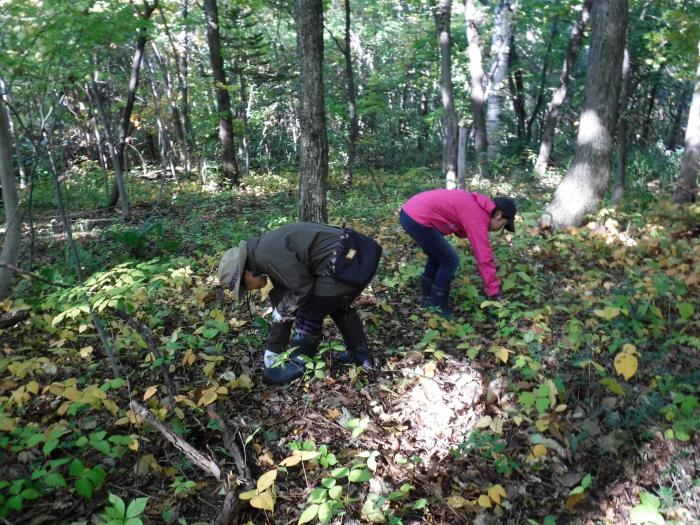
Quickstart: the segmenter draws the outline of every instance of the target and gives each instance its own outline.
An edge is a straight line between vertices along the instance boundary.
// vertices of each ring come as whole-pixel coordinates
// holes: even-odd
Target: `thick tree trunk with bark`
[[[21,217],[20,206],[16,185],[16,180],[11,161],[11,153],[12,143],[10,131],[10,122],[5,102],[0,94],[0,182],[5,213],[5,233],[0,254],[0,300],[7,298],[12,277],[15,272],[3,265],[10,265],[14,266],[17,261],[20,246],[22,221]]]
[[[489,81],[486,120],[486,127],[488,147],[488,160],[494,160],[501,151],[503,136],[501,121],[501,113],[506,97],[507,86],[505,81],[508,70],[508,61],[511,38],[511,15],[510,4],[509,0],[503,0],[498,9],[495,26],[493,32],[491,51],[491,66]]]
[[[326,223],[328,219],[326,198],[328,170],[328,147],[325,114],[325,105],[323,75],[323,0],[295,0],[295,11],[297,42],[297,51],[300,68],[299,105],[299,139],[300,157],[299,218],[303,221]]]
[[[619,202],[624,196],[626,177],[627,143],[628,125],[628,105],[630,97],[631,88],[629,79],[630,75],[630,59],[628,46],[625,46],[622,70],[622,94],[619,106],[619,110],[617,140],[617,161],[615,185],[611,199],[613,203]]]
[[[240,185],[240,177],[236,157],[230,97],[225,72],[221,46],[217,0],[204,0],[203,4],[207,23],[207,37],[212,73],[215,83],[215,89],[219,119],[219,137],[221,148],[221,178],[236,186]]]
[[[468,47],[469,66],[471,90],[471,103],[472,109],[475,149],[483,175],[486,170],[487,141],[486,134],[484,79],[481,48],[478,32],[479,15],[474,0],[466,0],[465,16]]]
[[[572,28],[563,66],[559,78],[559,85],[553,94],[545,115],[544,124],[538,157],[535,166],[535,171],[541,175],[546,172],[553,146],[553,142],[560,109],[566,98],[572,72],[583,37],[584,29],[588,20],[593,0],[585,0],[581,7],[579,18]]]
[[[692,99],[689,113],[685,139],[685,150],[681,167],[681,173],[676,188],[673,199],[677,203],[684,203],[693,202],[697,199],[698,189],[697,181],[700,164],[700,41],[698,47],[698,64]]]
[[[690,83],[687,88],[683,89],[671,124],[668,130],[665,147],[667,151],[675,151],[677,144],[678,136],[680,132],[682,119],[685,113],[693,94],[694,84]]]
[[[438,37],[441,59],[441,94],[444,113],[443,120],[443,147],[442,164],[447,189],[455,189],[457,182],[458,127],[458,119],[454,104],[454,100],[451,65],[451,37],[450,28],[452,0],[440,0],[434,11],[434,15]]]
[[[558,186],[553,199],[541,220],[543,225],[559,229],[572,226],[580,226],[586,214],[594,210],[607,187],[613,150],[614,127],[621,81],[621,73],[628,12],[628,0],[595,0],[592,12],[592,33],[583,107],[581,113],[575,153],[567,174]]]

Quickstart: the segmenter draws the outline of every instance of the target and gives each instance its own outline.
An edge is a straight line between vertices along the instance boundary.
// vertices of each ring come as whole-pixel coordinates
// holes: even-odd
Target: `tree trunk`
[[[543,225],[559,229],[582,224],[586,214],[594,210],[607,187],[613,148],[614,126],[620,88],[623,54],[628,12],[628,0],[596,0],[593,5],[592,16],[592,33],[583,105],[581,113],[575,153],[567,174],[558,186],[553,199],[541,220]]]
[[[652,115],[658,90],[658,86],[660,79],[660,74],[655,79],[648,97],[647,109],[646,111],[644,120],[642,124],[642,129],[639,140],[639,145],[643,147],[647,146],[649,133],[651,127]]]
[[[611,199],[613,203],[619,202],[624,195],[624,191],[626,179],[627,144],[628,122],[628,105],[631,91],[629,78],[630,76],[630,59],[628,46],[625,46],[622,70],[622,95],[619,106],[619,110],[617,140],[617,157],[616,178],[615,185]]]
[[[698,47],[698,53],[699,57],[693,94],[688,119],[685,138],[685,150],[682,162],[680,177],[677,184],[673,199],[677,203],[695,202],[698,191],[697,179],[700,160],[700,41]]]
[[[126,221],[130,219],[130,210],[127,190],[121,166],[121,159],[115,146],[113,140],[110,126],[105,113],[102,101],[102,96],[94,80],[92,84],[88,89],[88,92],[91,96],[94,105],[105,131],[105,135],[115,174],[115,183],[117,187],[117,194],[118,198],[121,202],[123,219]]]
[[[349,115],[348,132],[348,158],[346,170],[343,180],[344,186],[351,186],[353,181],[353,170],[357,155],[358,117],[356,103],[356,91],[354,79],[351,45],[351,15],[350,0],[344,0],[345,14],[345,29],[343,53],[345,60],[345,69],[347,88],[347,94]]]
[[[457,181],[458,126],[458,119],[454,104],[451,64],[451,37],[450,28],[452,0],[440,0],[434,11],[434,15],[438,37],[441,59],[441,87],[442,103],[444,112],[443,119],[443,149],[442,162],[443,172],[445,176],[447,189],[455,189]]]
[[[10,121],[6,106],[2,96],[0,96],[0,183],[5,213],[5,232],[0,259],[0,265],[15,265],[18,258],[21,236],[21,216],[20,205],[16,185],[16,180],[11,161],[11,153],[12,143],[10,131]],[[0,266],[0,300],[5,299],[8,295],[11,280],[14,272],[5,266]]]
[[[532,138],[532,131],[533,125],[537,118],[543,102],[545,86],[550,61],[551,49],[555,38],[558,33],[558,16],[555,17],[552,23],[552,28],[548,42],[544,60],[540,77],[540,82],[537,96],[530,116],[527,120],[525,142],[529,145]]]
[[[478,30],[479,17],[474,0],[465,0],[466,4],[465,17],[468,46],[469,67],[471,90],[471,96],[475,149],[482,175],[486,174],[486,164],[487,146],[485,109],[484,76],[482,62],[482,56]]]
[[[684,88],[676,109],[673,119],[668,131],[666,142],[666,151],[673,151],[676,149],[678,136],[681,129],[681,122],[690,101],[692,97],[694,85],[690,83],[687,88]]]
[[[511,33],[511,39],[509,48],[508,67],[512,73],[508,78],[510,92],[513,106],[516,117],[517,132],[517,136],[520,142],[520,148],[524,147],[525,131],[526,121],[527,117],[524,96],[524,87],[522,69],[520,66],[514,39],[514,37]]]
[[[118,140],[117,153],[122,167],[126,165],[125,158],[126,141],[130,133],[130,128],[131,117],[135,103],[141,65],[147,40],[147,35],[145,27],[139,30],[139,36],[132,61],[127,97],[127,101],[122,116],[122,120]],[[118,202],[120,195],[119,193],[120,189],[118,182],[115,177],[112,187],[111,195],[108,203],[108,207],[113,208]],[[158,0],[155,0],[151,6],[144,1],[145,11],[139,15],[145,20],[149,20],[153,12],[158,6]]]
[[[460,125],[458,135],[458,159],[457,166],[458,178],[457,182],[458,188],[463,190],[466,189],[466,172],[467,150],[467,146],[468,130]]]
[[[583,37],[583,33],[589,17],[593,0],[585,0],[581,7],[579,18],[572,28],[563,66],[559,78],[559,86],[553,94],[545,115],[543,132],[537,159],[534,170],[542,176],[546,171],[553,146],[553,141],[560,109],[566,98],[568,87],[571,79],[571,75]]]
[[[503,81],[506,77],[508,69],[508,59],[510,46],[511,20],[510,1],[503,0],[498,9],[492,40],[491,52],[492,62],[489,80],[486,121],[486,127],[488,147],[488,160],[494,160],[500,152],[503,138],[503,134],[500,117],[505,98],[506,86]]]
[[[207,23],[207,36],[212,72],[215,83],[215,89],[219,119],[219,137],[222,151],[221,172],[222,179],[228,181],[235,186],[240,185],[240,177],[237,165],[233,129],[230,97],[224,67],[223,57],[221,51],[221,46],[217,0],[204,0],[203,4]]]
[[[328,219],[326,198],[328,169],[328,147],[326,126],[323,75],[323,0],[295,0],[295,11],[297,42],[297,51],[300,68],[299,105],[299,181],[299,218],[303,221],[326,223]]]

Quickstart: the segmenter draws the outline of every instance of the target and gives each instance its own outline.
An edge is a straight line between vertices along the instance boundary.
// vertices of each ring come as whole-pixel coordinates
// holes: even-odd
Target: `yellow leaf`
[[[518,427],[521,423],[522,423],[523,419],[521,416],[517,416],[513,417],[513,420]]]
[[[294,451],[294,454],[299,455],[302,461],[305,461],[313,459],[319,456],[320,453],[315,451]]]
[[[257,496],[259,492],[255,489],[248,491],[239,494],[239,499],[244,500],[249,500]]]
[[[274,511],[275,499],[271,491],[265,491],[264,492],[255,497],[251,499],[250,503],[252,507],[267,510],[272,512]]]
[[[158,387],[155,385],[148,387],[145,392],[143,397],[143,401],[146,401],[154,395],[157,391]]]
[[[273,469],[261,475],[257,482],[257,490],[261,492],[273,485],[275,480],[277,476],[277,470]]]
[[[139,449],[139,442],[137,437],[132,436],[132,441],[129,443],[128,448],[134,451],[138,451]]]
[[[549,418],[541,418],[536,421],[535,424],[537,428],[540,432],[542,432],[546,431],[549,427],[550,422]]]
[[[11,418],[5,417],[7,416],[0,416],[0,431],[10,432],[14,430],[16,426],[15,420]]]
[[[497,504],[500,504],[501,498],[506,498],[507,494],[501,484],[497,484],[490,487],[487,492],[491,500]]]
[[[626,393],[622,386],[615,379],[611,377],[600,379],[599,383],[606,386],[612,392],[616,394],[625,397]]]
[[[71,401],[78,401],[82,400],[82,393],[74,387],[73,388],[72,386],[65,389],[62,395]]]
[[[211,379],[213,375],[214,369],[216,365],[216,362],[208,362],[203,368],[203,372],[207,377]]]
[[[638,367],[638,361],[636,356],[632,353],[623,351],[617,354],[614,361],[614,365],[617,372],[624,377],[625,380],[628,380],[635,375]]]
[[[249,376],[245,374],[241,374],[235,381],[231,383],[231,388],[237,388],[252,389],[252,382]]]
[[[328,417],[332,419],[336,419],[340,417],[341,413],[338,409],[334,408],[330,408],[332,409],[328,409],[326,413]]]
[[[117,413],[119,409],[118,405],[116,403],[109,399],[103,399],[102,402],[103,406],[111,413],[113,414],[113,415]]]
[[[302,459],[298,456],[294,455],[286,458],[280,462],[280,466],[287,467],[291,467],[296,465],[300,463]]]
[[[617,308],[609,306],[607,306],[603,309],[595,309],[594,314],[599,317],[601,317],[609,321],[613,319],[619,315],[621,311]]]
[[[476,423],[475,428],[479,429],[486,428],[490,426],[492,422],[492,417],[487,415],[483,417]]]
[[[197,358],[195,353],[191,350],[193,349],[188,349],[185,353],[182,360],[182,364],[185,365],[191,366],[195,362]]]
[[[532,455],[536,458],[543,456],[547,454],[547,447],[542,444],[538,444],[533,447],[532,451]]]
[[[149,473],[149,472],[154,466],[157,467],[158,466],[157,462],[152,454],[148,454],[140,457],[137,462],[134,466],[134,471],[138,476],[142,476]]]
[[[434,377],[436,368],[436,363],[432,361],[429,361],[424,367],[424,374],[427,378],[431,378]]]
[[[228,394],[228,390],[225,386],[221,386],[215,391],[220,395],[226,395]]]
[[[580,493],[569,496],[565,504],[566,508],[570,510],[574,509],[583,499],[585,495],[585,493]]]
[[[87,346],[80,349],[79,354],[82,358],[86,358],[92,355],[93,351],[94,350],[92,346]]]
[[[496,357],[504,363],[507,363],[509,355],[509,350],[503,347],[498,347],[494,349],[493,348],[492,352]]]
[[[269,279],[268,278],[267,283],[264,287],[260,289],[261,297],[263,301],[266,300],[274,286],[271,280]]]
[[[460,508],[464,506],[467,502],[468,501],[464,498],[460,496],[451,496],[447,498],[446,497],[446,501],[449,506],[453,508]]]
[[[207,389],[198,402],[198,406],[205,406],[210,404],[217,400],[218,396],[215,389]]]
[[[491,500],[489,496],[484,494],[479,496],[478,501],[478,505],[483,508],[491,508]]]
[[[25,387],[27,392],[37,395],[39,390],[39,385],[36,381],[32,380],[32,381],[28,383]]]
[[[627,343],[623,345],[622,350],[623,353],[632,353],[632,354],[636,353],[636,347],[633,345],[629,343]]]
[[[68,401],[66,401],[60,405],[56,412],[58,415],[63,416],[67,411],[71,403]]]

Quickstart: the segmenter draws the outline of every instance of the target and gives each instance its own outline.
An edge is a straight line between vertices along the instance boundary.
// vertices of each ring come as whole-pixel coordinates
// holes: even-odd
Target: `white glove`
[[[265,368],[269,368],[274,365],[279,357],[279,354],[273,352],[269,350],[265,350],[264,357],[264,364]]]

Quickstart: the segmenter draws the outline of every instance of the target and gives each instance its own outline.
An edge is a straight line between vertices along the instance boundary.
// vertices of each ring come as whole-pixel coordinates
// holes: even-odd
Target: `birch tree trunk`
[[[0,265],[15,265],[18,258],[21,236],[21,218],[20,205],[16,185],[16,181],[11,161],[11,140],[9,115],[3,98],[0,94],[0,182],[5,213],[5,233],[0,256]],[[12,277],[15,272],[4,266],[0,266],[0,300],[7,298]]]
[[[628,13],[628,0],[595,0],[592,12],[592,33],[583,106],[581,113],[575,153],[567,173],[559,185],[541,220],[541,224],[558,229],[581,225],[587,213],[594,210],[607,187],[613,148],[614,127],[620,87],[623,55]]]
[[[468,51],[471,93],[471,100],[475,148],[482,176],[486,171],[486,159],[487,149],[484,80],[481,47],[478,32],[479,15],[474,0],[465,0],[465,18],[468,43]]]
[[[235,186],[240,185],[240,176],[237,163],[233,130],[231,105],[221,48],[217,0],[204,0],[203,5],[206,16],[207,30],[207,38],[209,49],[210,61],[215,84],[215,91],[217,103],[217,109],[219,116],[219,137],[221,148],[221,177]]]
[[[585,0],[581,6],[579,18],[572,28],[563,66],[559,78],[559,85],[553,94],[545,115],[543,131],[537,160],[535,166],[535,171],[542,176],[546,171],[553,146],[553,141],[560,109],[566,98],[568,89],[571,79],[571,75],[583,37],[584,29],[588,21],[593,0]]]
[[[323,0],[295,0],[295,13],[297,40],[297,51],[300,67],[299,108],[299,156],[300,183],[299,192],[299,218],[303,221],[326,223],[328,218],[326,197],[328,170],[328,147],[325,114],[325,105],[323,75]]]
[[[447,189],[455,189],[457,182],[458,125],[458,119],[454,104],[454,100],[451,65],[451,35],[450,31],[452,0],[440,0],[434,11],[434,15],[438,37],[441,59],[441,94],[444,113],[443,118],[443,149],[442,162],[443,172],[445,176]]]
[[[508,59],[510,46],[511,24],[511,15],[510,4],[509,0],[503,0],[497,10],[496,21],[492,37],[491,56],[492,63],[490,72],[488,94],[486,120],[486,128],[488,147],[488,160],[494,160],[500,152],[503,139],[500,118],[501,111],[505,100],[507,87],[504,81],[508,71]]]
[[[697,179],[700,160],[700,41],[698,47],[698,64],[694,89],[688,119],[685,138],[685,150],[681,167],[681,173],[676,188],[673,199],[674,203],[686,203],[695,201],[698,191]]]

